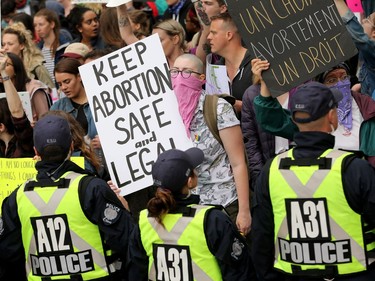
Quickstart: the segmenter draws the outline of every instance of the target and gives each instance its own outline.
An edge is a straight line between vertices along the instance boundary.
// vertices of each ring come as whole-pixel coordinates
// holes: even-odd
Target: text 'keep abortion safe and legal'
[[[86,91],[93,116],[104,152],[111,178],[120,188],[124,187],[124,195],[146,187],[152,184],[151,173],[151,168],[158,155],[163,151],[173,148],[185,149],[191,146],[191,141],[187,138],[179,111],[176,98],[174,94],[168,66],[158,35],[153,35],[80,67],[80,71]]]

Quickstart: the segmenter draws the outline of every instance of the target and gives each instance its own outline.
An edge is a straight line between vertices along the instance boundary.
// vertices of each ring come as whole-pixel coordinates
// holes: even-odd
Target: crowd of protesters
[[[282,95],[272,95],[261,73],[270,69],[270,62],[251,56],[224,0],[135,0],[112,7],[93,1],[51,0],[1,0],[0,93],[6,93],[0,100],[0,158],[35,158],[37,175],[20,186],[3,201],[0,222],[0,280],[293,280],[375,280],[375,5],[371,0],[352,1],[363,7],[363,12],[355,14],[350,8],[351,1],[333,0],[338,12],[358,51],[358,55],[340,63]],[[152,166],[153,185],[123,197],[111,180],[100,139],[79,70],[80,66],[152,35],[158,34],[170,72],[171,82],[186,132],[194,147],[185,151],[174,149],[161,153]],[[229,94],[215,103],[217,134],[211,130],[205,115],[205,102],[211,98],[206,89],[206,64],[220,65],[226,68]],[[27,116],[17,92],[28,92],[33,116]],[[71,161],[70,156],[83,156],[85,170]]]

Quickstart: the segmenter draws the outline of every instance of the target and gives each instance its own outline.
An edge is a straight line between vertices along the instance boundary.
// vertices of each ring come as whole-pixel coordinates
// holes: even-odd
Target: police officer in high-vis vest
[[[115,194],[102,179],[87,175],[86,171],[69,160],[73,147],[69,124],[63,117],[52,115],[47,115],[38,121],[34,128],[34,144],[36,153],[42,160],[36,163],[37,176],[27,181],[13,192],[9,197],[4,200],[2,207],[2,219],[0,225],[0,264],[12,263],[22,260],[24,264],[12,272],[7,272],[8,280],[108,280],[123,280],[129,236],[133,228],[131,217]],[[18,277],[23,274],[24,278],[19,277],[15,278],[16,273]]]
[[[338,127],[338,102],[346,102],[341,93],[317,82],[310,82],[299,87],[290,99],[292,118],[300,130],[293,138],[297,146],[277,156],[266,164],[257,183],[254,200],[252,229],[253,241],[252,253],[259,280],[375,280],[375,172],[368,162],[347,151],[333,150],[335,139],[331,134]],[[347,118],[352,118],[347,111],[339,114],[348,114]],[[268,90],[263,83],[261,91]]]
[[[152,169],[152,174],[154,181],[154,185],[158,187],[155,197],[150,200],[146,210],[141,211],[138,230],[136,227],[129,245],[129,280],[161,280],[165,281],[178,280],[184,281],[203,280],[249,280],[249,266],[250,258],[246,242],[231,221],[228,215],[218,207],[198,205],[200,197],[189,192],[197,186],[197,177],[195,168],[203,162],[204,156],[202,151],[197,148],[191,148],[185,151],[171,149],[160,154]]]

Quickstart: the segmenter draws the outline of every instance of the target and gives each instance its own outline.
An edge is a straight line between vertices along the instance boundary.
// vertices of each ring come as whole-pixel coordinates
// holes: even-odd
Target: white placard
[[[137,42],[84,65],[79,68],[90,106],[97,128],[112,181],[122,189],[122,195],[131,193],[152,185],[151,167],[158,155],[165,150],[176,148],[184,150],[192,146],[191,140],[187,137],[181,116],[179,115],[177,100],[173,91],[167,62],[158,35],[156,34]]]
[[[75,4],[95,3],[103,3],[103,4],[107,3],[106,7],[114,7],[119,6],[123,4],[125,4],[132,1],[133,0],[73,0],[72,3]]]
[[[108,2],[108,0],[72,0],[72,2],[71,0],[72,4],[78,4],[93,3],[103,3],[103,4]]]
[[[121,5],[124,4],[131,2],[133,0],[108,0],[108,4],[105,6],[110,7],[116,7]]]
[[[208,54],[206,58],[206,90],[208,94],[226,94],[230,95],[229,83],[229,79],[227,75],[226,65],[217,65],[211,64],[212,56],[212,54]]]
[[[18,94],[20,98],[25,112],[30,122],[32,122],[33,121],[31,103],[30,98],[30,94],[26,91],[19,91]],[[6,93],[0,93],[0,98],[6,98]]]

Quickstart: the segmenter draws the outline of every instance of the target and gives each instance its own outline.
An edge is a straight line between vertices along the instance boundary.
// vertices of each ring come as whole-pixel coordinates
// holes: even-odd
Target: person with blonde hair
[[[166,57],[168,62],[169,66],[173,66],[176,58],[181,55],[185,53],[186,46],[185,37],[186,36],[185,31],[181,25],[176,21],[172,19],[168,19],[157,23],[153,26],[152,34],[158,34]],[[128,8],[126,4],[124,4],[117,7],[118,22],[121,36],[128,45],[138,41],[139,39],[134,35],[129,16],[127,9]]]
[[[166,20],[156,23],[153,27],[152,34],[158,34],[160,38],[165,55],[170,66],[172,66],[177,58],[181,55],[185,53],[186,45],[185,37],[186,35],[185,31],[181,25],[175,20],[170,19]]]
[[[133,31],[135,35],[138,39],[143,39],[148,36],[150,35],[150,19],[146,12],[144,11],[135,9],[128,12],[130,23],[132,27]]]
[[[55,86],[46,67],[43,65],[44,57],[42,53],[33,42],[31,33],[25,29],[25,26],[21,22],[17,22],[12,25],[4,29],[2,33],[2,47],[5,52],[10,52],[15,54],[20,57],[23,61],[28,77],[32,79],[36,79],[42,82],[47,85],[52,90]]]

